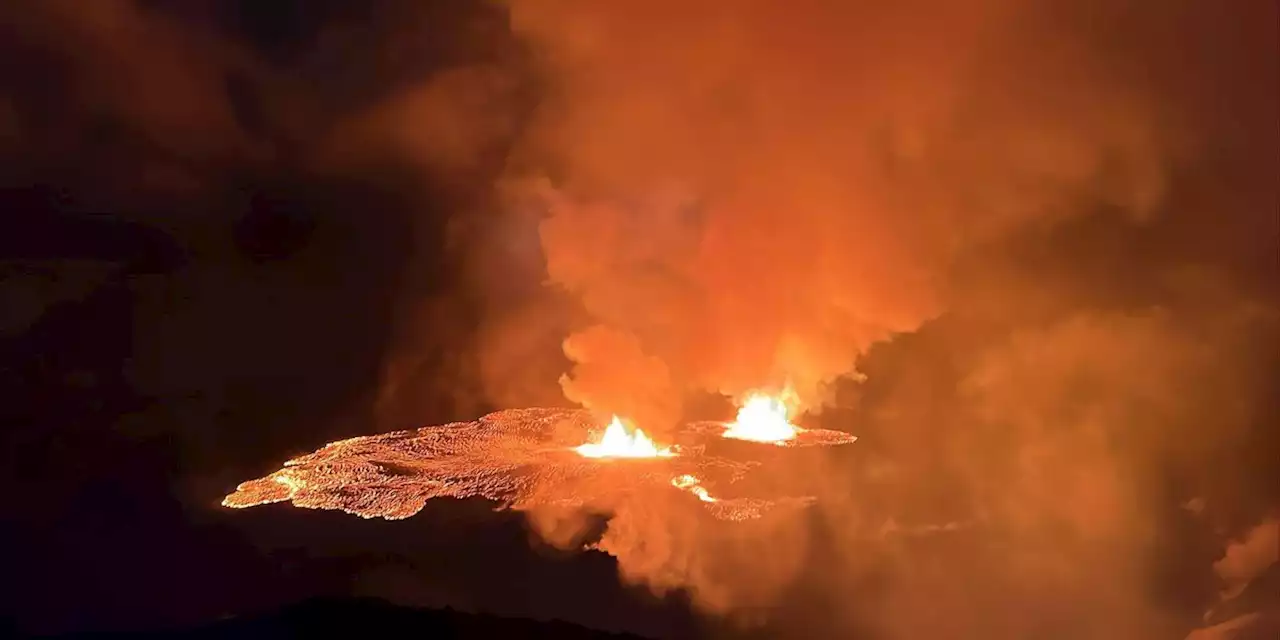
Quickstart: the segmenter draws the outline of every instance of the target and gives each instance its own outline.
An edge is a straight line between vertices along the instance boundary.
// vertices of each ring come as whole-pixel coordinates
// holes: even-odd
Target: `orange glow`
[[[281,472],[273,476],[274,481],[288,488],[291,496],[295,494],[306,485],[302,480],[295,478],[291,475],[284,472]]]
[[[637,428],[630,433],[618,417],[614,416],[598,442],[584,444],[574,449],[583,456],[594,458],[638,458],[671,457],[676,455],[671,448],[659,448],[642,430]]]
[[[671,484],[677,488],[686,490],[698,497],[701,501],[712,503],[717,502],[716,498],[710,496],[707,490],[700,485],[700,480],[693,475],[685,474],[676,477],[672,479]]]
[[[307,487],[306,481],[291,471],[286,464],[286,468],[259,480],[241,483],[235,492],[225,497],[221,504],[226,507],[235,508],[246,508],[266,503],[287,500],[292,500]]]
[[[802,431],[788,421],[788,408],[781,398],[760,394],[753,394],[747,399],[739,410],[735,420],[722,435],[727,438],[770,443],[779,443],[794,439]]]

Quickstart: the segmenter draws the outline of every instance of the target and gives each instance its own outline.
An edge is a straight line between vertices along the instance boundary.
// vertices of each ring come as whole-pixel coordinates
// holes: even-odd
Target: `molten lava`
[[[689,474],[685,474],[673,478],[671,482],[674,487],[688,491],[698,497],[701,501],[712,503],[719,501],[715,498],[710,496],[707,490],[701,486],[700,481],[697,477]]]
[[[296,493],[306,487],[303,481],[296,478],[286,469],[276,473],[272,477],[274,481],[288,489],[290,498]]]
[[[593,458],[639,458],[672,457],[677,454],[670,448],[659,448],[639,427],[630,433],[618,417],[614,416],[604,432],[599,442],[580,445],[574,449],[583,456]]]
[[[795,439],[802,430],[788,421],[788,410],[782,399],[760,394],[754,394],[748,398],[740,409],[734,422],[729,424],[722,437],[728,438],[769,443],[780,443]]]
[[[812,498],[713,497],[706,489],[731,485],[760,464],[755,460],[709,455],[703,442],[721,438],[725,424],[714,422],[683,424],[677,436],[686,448],[660,447],[639,429],[630,430],[616,417],[594,442],[581,446],[583,434],[600,431],[587,410],[532,408],[499,411],[471,421],[338,440],[306,455],[295,457],[268,475],[240,483],[221,503],[228,508],[243,508],[286,502],[301,508],[338,510],[367,518],[405,519],[419,512],[431,499],[479,497],[494,501],[502,508],[525,510],[547,505],[612,509],[654,492],[687,491],[698,497],[700,505],[718,520],[745,521],[778,509],[805,508]],[[851,442],[856,438],[841,432],[805,429],[793,440],[772,443],[787,446],[826,446]],[[645,464],[612,464],[620,459],[651,460]]]

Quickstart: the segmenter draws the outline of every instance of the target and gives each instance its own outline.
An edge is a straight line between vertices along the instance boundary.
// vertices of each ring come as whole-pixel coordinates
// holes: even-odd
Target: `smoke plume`
[[[540,233],[551,281],[575,295],[591,320],[625,339],[606,340],[573,334],[564,343],[575,368],[565,383],[572,400],[620,411],[636,401],[624,378],[675,399],[687,388],[738,396],[755,388],[793,388],[805,408],[820,408],[834,379],[854,372],[854,362],[872,343],[916,328],[942,311],[940,277],[959,253],[1030,225],[1052,223],[1084,210],[1079,204],[1108,205],[1134,221],[1151,216],[1165,191],[1165,156],[1178,142],[1160,135],[1163,112],[1137,79],[1105,58],[1106,42],[1037,7],[1014,2],[873,4],[833,2],[662,3],[512,2],[513,26],[535,42],[551,73],[551,95],[525,148],[549,178],[534,186],[548,213]],[[664,362],[670,375],[648,376],[652,359]]]
[[[617,557],[624,576],[661,588],[681,586],[718,611],[806,602],[806,588],[869,593],[866,610],[832,616],[897,637],[1045,637],[1157,637],[1179,627],[1161,607],[1197,596],[1153,592],[1167,558],[1151,559],[1188,515],[1165,507],[1208,490],[1218,518],[1248,517],[1253,470],[1210,482],[1213,472],[1266,436],[1258,424],[1275,345],[1266,339],[1276,317],[1243,273],[1274,245],[1277,196],[1266,174],[1277,169],[1276,90],[1258,88],[1276,39],[1273,9],[1233,12],[1179,2],[1153,14],[1136,3],[1070,2],[690,2],[548,0],[510,3],[512,25],[533,47],[547,91],[511,162],[504,190],[514,209],[536,217],[550,288],[576,305],[563,319],[564,396],[595,411],[635,416],[652,433],[679,421],[690,393],[790,389],[810,414],[832,407],[842,379],[857,379],[862,406],[824,415],[863,437],[855,449],[781,466],[777,483],[809,483],[820,497],[812,521],[727,541],[681,518],[628,517],[641,507],[621,504],[601,546]],[[1206,210],[1231,211],[1229,223],[1213,224]]]

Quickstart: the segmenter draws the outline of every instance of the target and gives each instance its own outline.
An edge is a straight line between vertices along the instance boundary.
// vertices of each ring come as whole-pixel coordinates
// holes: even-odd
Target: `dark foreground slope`
[[[326,637],[355,639],[364,638],[409,637],[444,640],[532,639],[561,640],[644,640],[638,636],[597,631],[560,621],[545,622],[468,613],[448,609],[438,610],[408,608],[373,599],[317,599],[269,613],[225,619],[197,629],[139,634],[133,633],[89,634],[66,636],[67,640],[104,640],[110,638],[139,638],[195,640],[304,638]]]

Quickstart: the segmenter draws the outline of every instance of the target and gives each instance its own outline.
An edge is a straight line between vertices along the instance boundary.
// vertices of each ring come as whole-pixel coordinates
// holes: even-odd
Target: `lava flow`
[[[708,455],[704,443],[721,437],[780,446],[820,446],[852,443],[857,437],[842,432],[795,427],[789,420],[783,399],[756,394],[745,402],[734,423],[693,423],[676,433],[678,445],[660,446],[639,428],[629,427],[616,415],[601,432],[588,411],[538,408],[499,411],[472,421],[348,439],[331,443],[310,454],[291,459],[274,473],[242,483],[221,504],[234,509],[285,501],[299,507],[340,510],[367,518],[401,519],[417,514],[429,499],[481,497],[497,502],[500,508],[526,509],[549,505],[607,508],[647,492],[679,490],[693,495],[717,518],[734,521],[754,518],[781,505],[805,506],[810,498],[713,497],[707,487],[723,487],[738,480],[760,462],[749,459],[732,459]],[[599,438],[582,445],[585,434],[598,433]]]
[[[703,447],[660,447],[639,429],[629,432],[619,418],[610,422],[597,442],[581,445],[583,435],[595,431],[589,412],[560,409],[519,409],[496,412],[472,421],[348,439],[331,443],[310,454],[291,459],[279,471],[242,483],[221,502],[226,507],[241,508],[286,501],[298,507],[339,510],[367,518],[403,519],[418,513],[429,499],[481,497],[497,502],[500,508],[527,509],[543,505],[608,507],[648,492],[688,491],[694,494],[715,518],[735,521],[754,518],[778,505],[804,503],[746,498],[710,500],[703,483],[713,486],[735,482],[757,464],[751,461],[738,461],[706,455]],[[695,488],[679,478],[701,478]]]
[[[719,502],[716,498],[712,497],[706,489],[702,487],[698,478],[689,474],[683,474],[672,479],[672,485],[677,488],[686,490],[698,497],[701,501],[712,503]]]

